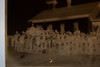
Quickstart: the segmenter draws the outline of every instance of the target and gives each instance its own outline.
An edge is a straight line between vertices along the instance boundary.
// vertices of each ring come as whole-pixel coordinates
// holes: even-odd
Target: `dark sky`
[[[20,32],[24,30],[24,31],[28,28],[26,27],[30,27],[31,23],[28,23],[27,21],[43,10],[47,8],[46,7],[45,1],[47,0],[8,0],[8,35],[12,35],[15,34],[15,31],[19,31]],[[100,0],[72,0],[72,5],[76,5],[92,2],[96,2]],[[57,7],[65,7],[67,5],[66,0],[57,0],[58,2]]]

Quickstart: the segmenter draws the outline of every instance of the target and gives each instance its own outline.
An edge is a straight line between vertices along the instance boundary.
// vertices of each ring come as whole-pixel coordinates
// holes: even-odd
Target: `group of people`
[[[100,37],[99,33],[95,32],[92,32],[89,34],[82,33],[78,30],[73,33],[69,32],[71,31],[64,32],[60,32],[60,33],[56,30],[54,31],[48,26],[46,30],[45,30],[40,26],[34,27],[33,24],[30,28],[26,28],[28,29],[24,32],[24,30],[21,34],[16,31],[16,34],[13,36],[12,41],[12,47],[15,48],[16,51],[19,52],[34,53],[58,53],[66,55],[72,55],[70,54],[74,55],[72,54],[76,55],[79,54],[77,55],[82,54],[98,54],[98,51],[100,54],[99,49],[99,45],[100,45],[99,41]]]

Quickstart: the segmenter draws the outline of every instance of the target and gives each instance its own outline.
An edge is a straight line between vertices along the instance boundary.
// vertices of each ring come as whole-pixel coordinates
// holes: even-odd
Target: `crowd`
[[[41,26],[36,26],[38,27],[30,26],[32,27],[28,28],[27,29],[24,33],[24,30],[21,34],[16,31],[16,33],[13,37],[12,42],[12,47],[18,52],[34,53],[58,53],[66,55],[70,55],[72,54],[76,55],[79,54],[77,55],[82,54],[96,54],[100,53],[99,49],[100,45],[99,39],[100,41],[100,36],[99,32],[91,32],[90,34],[86,34],[79,31],[79,30],[74,32],[74,33],[69,32],[71,31],[64,32],[60,32],[60,33],[56,30],[54,31],[49,28],[49,25],[45,31]]]

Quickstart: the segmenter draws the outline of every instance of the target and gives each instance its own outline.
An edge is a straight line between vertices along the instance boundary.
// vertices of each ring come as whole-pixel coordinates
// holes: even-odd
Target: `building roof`
[[[69,7],[57,8],[53,9],[55,10],[45,10],[40,13],[31,19],[30,18],[29,22],[36,23],[50,22],[54,21],[67,20],[75,19],[82,18],[86,18],[87,17],[91,19],[96,18],[94,17],[98,14],[99,10],[99,5],[98,7],[99,2],[94,2],[96,3],[91,3],[79,5]]]
[[[100,22],[100,11],[93,20],[92,18],[93,23],[94,22]]]

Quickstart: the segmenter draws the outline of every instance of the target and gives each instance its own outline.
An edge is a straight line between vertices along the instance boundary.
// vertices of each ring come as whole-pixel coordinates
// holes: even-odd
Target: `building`
[[[47,35],[51,33],[46,33],[43,31],[45,34],[38,34],[42,32],[41,31],[40,28],[42,27],[35,29],[37,30],[34,32],[31,32],[35,30],[33,26],[31,27],[32,28],[27,28],[26,33],[26,35],[25,34],[22,34],[20,37],[19,34],[18,33],[17,37],[9,36],[8,40],[9,44],[8,46],[9,48],[12,44],[12,47],[17,48],[16,50],[19,52],[21,51],[20,49],[25,52],[31,53],[35,52],[38,53],[60,53],[66,55],[66,54],[69,55],[85,54],[89,55],[98,54],[100,55],[99,44],[100,44],[100,33],[99,35],[97,33],[97,36],[93,34],[93,36],[90,35],[90,36],[82,34],[81,36],[77,35],[68,35],[60,34],[57,33],[59,32],[52,33],[53,34],[49,36]],[[100,32],[100,7],[99,2],[94,2],[96,3],[82,4],[83,5],[70,6],[70,3],[68,7],[58,8],[52,7],[52,9],[47,9],[43,11],[28,21],[31,22],[35,25],[34,26],[39,25],[41,25],[43,28],[44,29],[47,29],[49,25],[49,31],[53,29],[53,30],[57,30],[56,29],[61,33],[68,31],[71,31],[73,33],[79,30],[82,32],[87,33],[85,34],[90,33],[94,31],[99,31],[99,34]],[[56,1],[54,0],[51,1],[50,7],[53,2],[52,1]],[[54,34],[58,34],[58,35],[57,36]],[[36,32],[35,36],[34,34]],[[22,44],[23,46],[23,47],[21,46]],[[68,1],[70,0],[66,0]],[[25,35],[24,37],[23,35]],[[54,4],[55,6],[55,3]],[[48,36],[45,36],[46,35]]]
[[[95,24],[95,22],[99,22],[100,20],[99,16],[100,16],[99,14],[100,10],[99,2],[97,2],[93,3],[85,4],[73,6],[60,8],[57,8],[49,10],[48,9],[43,11],[28,21],[31,22],[35,24],[39,24],[43,26],[44,28],[45,29],[47,25],[51,25],[51,29],[52,27],[54,31],[56,29],[59,31],[69,31],[73,32],[79,29],[81,32],[88,33],[92,32],[94,30],[93,28],[93,24]]]

